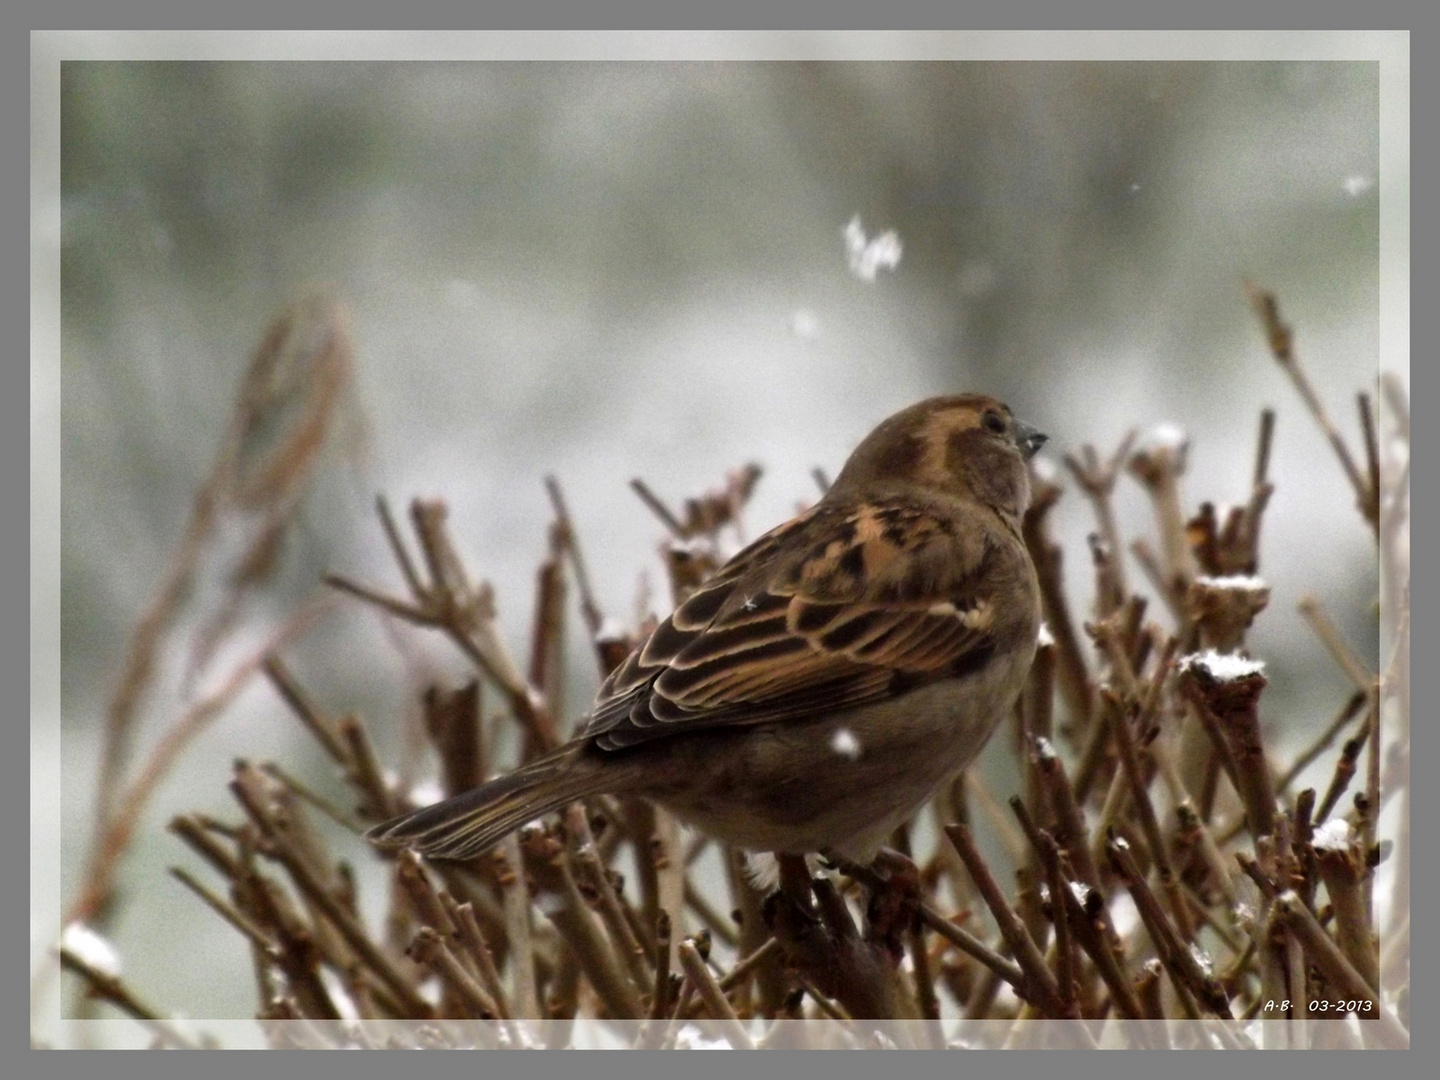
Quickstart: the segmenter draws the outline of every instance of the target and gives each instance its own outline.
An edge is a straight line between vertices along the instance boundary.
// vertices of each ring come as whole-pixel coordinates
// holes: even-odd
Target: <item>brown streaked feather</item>
[[[617,749],[679,732],[812,717],[839,707],[856,706],[969,670],[993,650],[991,599],[981,593],[994,552],[986,528],[958,528],[954,517],[986,511],[954,504],[929,507],[911,493],[904,498],[821,505],[756,541],[680,607],[604,684],[585,734],[601,749]]]

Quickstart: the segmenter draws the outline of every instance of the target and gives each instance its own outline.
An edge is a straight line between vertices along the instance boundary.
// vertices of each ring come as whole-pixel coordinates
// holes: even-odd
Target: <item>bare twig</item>
[[[712,1017],[719,1022],[732,1046],[739,1048],[753,1049],[755,1044],[740,1023],[737,1015],[697,951],[693,943],[687,940],[679,944],[678,955],[687,977],[703,999]]]
[[[195,894],[213,910],[233,926],[257,948],[270,955],[278,956],[279,946],[260,926],[233,905],[206,887],[187,871],[180,867],[170,867],[170,873]]]
[[[313,735],[332,759],[343,766],[348,764],[345,748],[338,738],[331,723],[308,697],[278,655],[270,655],[265,658],[262,665],[265,674],[285,702]]]
[[[1054,975],[1046,965],[1035,943],[1002,892],[975,845],[969,830],[964,825],[952,824],[945,831],[967,868],[995,918],[1003,937],[1016,957],[1025,976],[1026,997],[1053,1018],[1079,1019],[1073,1000],[1067,1004],[1062,997]]]
[[[630,486],[646,505],[677,539],[686,540],[689,534],[686,529],[659,497],[655,495],[641,478],[633,478]]]
[[[1043,603],[1046,625],[1056,642],[1058,682],[1075,728],[1080,733],[1088,732],[1093,711],[1093,698],[1088,669],[1070,613],[1063,581],[1061,549],[1048,536],[1048,514],[1060,497],[1061,489],[1058,485],[1037,480],[1032,482],[1032,500],[1022,523],[1022,532],[1035,567]]]
[[[109,1002],[141,1023],[163,1043],[186,1049],[198,1049],[199,1045],[179,1032],[170,1021],[136,995],[121,978],[95,968],[70,949],[62,946],[58,952],[61,967],[77,974],[85,981],[89,993],[92,997]]]
[[[260,774],[243,763],[238,763],[231,789],[251,819],[271,843],[271,853],[284,867],[308,902],[314,905],[336,929],[345,941],[379,977],[386,988],[407,1011],[408,1015],[418,1018],[433,1016],[433,1010],[386,955],[371,939],[352,911],[342,905],[316,875],[315,869],[294,850],[284,832],[278,828],[264,805],[259,783]]]
[[[1369,695],[1357,689],[1350,697],[1334,719],[1314,742],[1302,752],[1278,782],[1277,791],[1285,792],[1307,766],[1328,748],[1341,731],[1359,714],[1366,704]]]
[[[1319,637],[1337,664],[1361,691],[1368,694],[1375,678],[1344,641],[1324,610],[1318,598],[1308,594],[1301,597],[1297,604],[1298,610]]]
[[[235,667],[227,678],[211,693],[190,707],[153,747],[139,771],[107,817],[107,828],[93,854],[84,882],[66,912],[63,922],[86,921],[108,903],[115,873],[152,795],[192,740],[228,708],[275,650],[303,634],[332,609],[330,602],[311,600],[286,622],[263,648]]]
[[[1282,321],[1274,294],[1247,282],[1246,289],[1253,307],[1263,326],[1272,355],[1289,378],[1334,450],[1355,492],[1358,504],[1372,526],[1378,525],[1378,507],[1374,504],[1379,491],[1370,489],[1355,462],[1347,445],[1325,410],[1294,353],[1292,328]]]
[[[1087,445],[1082,448],[1083,461],[1070,454],[1064,455],[1063,461],[1093,506],[1109,558],[1106,564],[1106,577],[1101,583],[1101,595],[1110,597],[1109,601],[1101,604],[1099,615],[1103,618],[1129,595],[1121,554],[1123,550],[1111,500],[1115,483],[1137,435],[1133,428],[1107,461],[1102,464],[1093,446]]]
[[[1197,1019],[1199,1014],[1193,1014],[1196,999],[1215,1015],[1223,1019],[1233,1019],[1227,996],[1219,983],[1206,973],[1178,934],[1145,881],[1123,840],[1112,838],[1106,850],[1130,892],[1146,928],[1187,1012]]]
[[[1335,943],[1301,902],[1293,891],[1287,890],[1278,895],[1275,902],[1277,910],[1302,943],[1308,956],[1321,970],[1330,984],[1338,990],[1344,999],[1367,1003],[1371,1006],[1371,1011],[1362,1011],[1358,1015],[1375,1018],[1374,1033],[1379,1045],[1395,1049],[1409,1048],[1411,1035],[1400,1024],[1383,1000],[1378,998]]]
[[[1044,870],[1049,893],[1048,913],[1055,928],[1055,951],[1058,965],[1056,974],[1061,1000],[1067,1008],[1074,1006],[1076,989],[1073,952],[1071,944],[1069,922],[1063,893],[1070,891],[1061,868],[1059,847],[1051,835],[1037,826],[1027,811],[1022,800],[1016,797],[1011,799],[1011,806],[1022,826]]]

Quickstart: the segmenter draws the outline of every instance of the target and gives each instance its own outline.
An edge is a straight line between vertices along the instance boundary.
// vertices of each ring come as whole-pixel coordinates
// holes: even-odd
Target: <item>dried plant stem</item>
[[[1381,491],[1381,464],[1373,403],[1369,393],[1362,392],[1357,395],[1357,405],[1366,454],[1367,468],[1366,476],[1370,510],[1375,515],[1378,525],[1379,509],[1378,504]]]
[[[1034,748],[1041,744],[1053,746],[1053,703],[1055,688],[1056,651],[1053,643],[1041,643],[1037,650],[1017,714],[1021,720],[1017,732],[1016,752],[1021,762],[1029,765],[1024,769],[1027,805],[1037,814],[1042,814],[1046,801],[1045,784],[1041,775],[1037,755]]]
[[[1059,847],[1051,835],[1037,826],[1018,797],[1013,797],[1010,804],[1029,840],[1044,871],[1050,897],[1049,916],[1055,929],[1054,949],[1057,964],[1056,975],[1061,1001],[1068,1009],[1075,1006],[1076,987],[1074,957],[1067,909],[1062,896],[1070,890],[1061,867]]]
[[[688,532],[660,498],[653,493],[643,480],[637,477],[632,480],[630,486],[650,510],[672,533],[678,539],[683,540],[688,538]]]
[[[1364,691],[1356,690],[1319,737],[1299,755],[1278,782],[1277,787],[1278,792],[1287,791],[1301,773],[1328,748],[1339,734],[1358,715],[1366,704],[1368,696]]]
[[[1358,758],[1368,740],[1371,715],[1367,710],[1366,719],[1359,733],[1344,743],[1330,783],[1315,816],[1315,823],[1320,824],[1327,820],[1330,814],[1347,788],[1354,775]]]
[[[572,857],[585,878],[587,886],[597,896],[597,906],[609,938],[636,987],[642,988],[650,984],[652,975],[645,953],[622,908],[622,900],[617,894],[594,848],[593,840],[588,840],[588,827],[584,829],[586,838]],[[568,816],[572,829],[577,823],[583,827],[583,814],[573,806]]]
[[[923,902],[919,905],[918,916],[922,923],[961,951],[972,957],[1013,988],[1020,995],[1025,996],[1026,973],[1016,964],[946,917],[930,904]],[[883,888],[886,882],[875,871],[831,854],[828,859],[848,876],[860,882],[870,889]]]
[[[1111,597],[1110,601],[1101,605],[1100,616],[1104,617],[1130,595],[1120,554],[1123,550],[1111,500],[1115,484],[1138,432],[1132,429],[1125,437],[1113,455],[1102,464],[1093,446],[1087,445],[1082,448],[1083,461],[1070,454],[1064,455],[1063,460],[1081,489],[1092,504],[1105,546],[1110,555],[1105,568],[1106,579],[1101,583],[1101,595]]]
[[[1372,921],[1368,909],[1365,884],[1371,875],[1365,863],[1365,848],[1360,844],[1351,844],[1343,848],[1326,847],[1316,850],[1318,870],[1325,883],[1334,917],[1335,938],[1345,956],[1377,997],[1380,989],[1378,943],[1372,932]]]
[[[582,615],[592,638],[600,633],[603,622],[603,614],[595,601],[588,574],[576,531],[557,478],[549,475],[544,482],[561,532],[562,546],[569,559],[578,589]]]
[[[1075,895],[1075,889],[1067,886],[1062,895],[1067,911],[1068,923],[1081,947],[1090,958],[1110,993],[1112,1002],[1122,1019],[1144,1019],[1146,1015],[1110,944],[1113,928],[1099,921],[1103,917],[1104,906],[1099,893],[1092,890],[1085,890],[1087,896],[1094,899],[1093,911]]]
[[[453,797],[480,785],[484,781],[485,772],[480,719],[480,682],[472,680],[453,690],[434,685],[427,687],[422,699],[424,728],[440,760],[444,793],[448,797]]]
[[[108,903],[115,872],[152,795],[192,740],[231,705],[272,652],[306,632],[333,608],[327,601],[311,599],[298,610],[261,650],[236,666],[227,678],[211,693],[190,707],[153,747],[139,771],[116,804],[100,843],[94,850],[84,881],[61,922],[90,921]]]
[[[943,1049],[945,1045],[943,1029],[939,1026],[940,1004],[935,985],[934,974],[925,942],[924,924],[917,922],[910,927],[907,932],[909,950],[914,970],[915,995],[924,1021],[925,1035],[931,1049]]]
[[[332,587],[366,601],[406,621],[442,630],[503,693],[515,717],[523,723],[544,750],[559,745],[554,723],[539,693],[528,685],[495,629],[492,592],[486,584],[477,589],[471,586],[444,526],[447,512],[444,502],[414,500],[410,513],[430,577],[429,584],[420,581],[405,550],[386,500],[377,498],[377,509],[412,594],[412,604],[395,599],[334,574],[325,575],[325,582]]]
[[[284,831],[278,828],[262,802],[263,797],[258,784],[260,774],[243,763],[239,763],[231,787],[247,814],[270,842],[271,853],[284,867],[308,902],[314,905],[336,929],[344,940],[381,980],[385,987],[405,1009],[409,1016],[427,1018],[433,1015],[433,1010],[368,935],[351,910],[343,906],[316,876],[314,868],[295,851]]]
[[[946,827],[946,834],[962,859],[996,920],[1002,935],[1025,975],[1025,997],[1053,1018],[1079,1019],[1079,1014],[1072,999],[1068,1004],[1063,1000],[1056,980],[1020,919],[1005,897],[979,852],[968,829],[959,823]]]
[[[1272,408],[1262,409],[1252,486],[1252,494],[1246,514],[1247,548],[1252,560],[1251,571],[1258,560],[1258,536],[1261,517],[1273,488],[1268,479],[1268,470],[1275,426],[1276,414]]]
[[[464,944],[468,956],[479,974],[482,984],[495,1004],[500,1017],[508,1022],[506,1026],[513,1040],[519,1042],[519,1031],[511,1021],[512,1011],[492,954],[480,929],[473,904],[468,902],[459,905],[449,893],[440,893],[441,900],[458,931],[460,941]]]
[[[280,948],[260,926],[233,905],[206,887],[187,871],[180,867],[170,867],[169,872],[251,942],[254,947],[269,957],[278,959]]]
[[[766,962],[780,956],[782,950],[779,942],[773,936],[766,939],[760,947],[736,962],[730,971],[720,981],[721,989],[728,993],[748,979]]]
[[[1196,1000],[1220,1019],[1233,1019],[1227,996],[1218,982],[1205,973],[1162,909],[1135,862],[1124,842],[1117,838],[1111,840],[1106,852],[1129,890],[1162,963],[1170,975],[1178,996],[1191,1019],[1197,1019]]]
[[[346,748],[350,766],[348,770],[352,784],[362,794],[361,812],[372,820],[382,821],[392,816],[396,808],[368,733],[358,716],[349,713],[337,722],[340,736]]]
[[[1274,787],[1260,729],[1258,714],[1258,698],[1268,681],[1257,671],[1234,679],[1216,680],[1201,666],[1191,666],[1183,670],[1179,679],[1180,691],[1189,699],[1214,742],[1244,804],[1251,832],[1256,838],[1274,833],[1276,815]]]
[[[1292,328],[1281,320],[1275,295],[1247,282],[1246,289],[1254,309],[1262,324],[1273,356],[1299,393],[1307,408],[1331,444],[1356,494],[1357,501],[1369,522],[1374,525],[1379,521],[1373,505],[1377,492],[1369,488],[1343,438],[1331,420],[1294,353]]]
[[[258,767],[268,776],[280,784],[289,792],[306,804],[315,808],[336,824],[357,836],[364,831],[366,826],[341,807],[317,793],[287,772],[275,762],[261,762]]]
[[[852,1024],[854,1019],[839,1002],[834,1001],[816,987],[813,981],[804,975],[797,975],[795,979],[824,1015],[834,1021],[848,1025]]]
[[[1022,995],[1026,986],[1025,974],[1018,965],[1004,957],[982,941],[927,905],[922,905],[920,916],[925,925],[963,952],[979,962]]]
[[[552,894],[559,901],[541,908],[574,954],[588,980],[612,1015],[619,1017],[635,1017],[641,1014],[639,990],[626,975],[611,943],[591,912],[580,891],[564,852],[557,841],[541,835],[525,837],[522,843],[526,869],[534,877],[541,892]]]
[[[652,960],[653,966],[653,980],[646,1023],[642,1025],[636,1039],[635,1048],[641,1049],[658,1047],[664,1035],[666,1022],[674,1005],[673,997],[672,970],[670,965],[671,947],[671,921],[667,912],[662,909],[657,914],[654,938],[655,944]]]
[[[1035,484],[1032,502],[1022,524],[1023,535],[1034,565],[1041,594],[1046,626],[1055,640],[1057,653],[1057,681],[1076,731],[1083,733],[1089,731],[1093,708],[1093,695],[1088,669],[1069,609],[1062,573],[1063,554],[1060,547],[1049,538],[1046,524],[1049,512],[1060,495],[1060,488],[1052,484]]]
[[[117,976],[98,970],[72,951],[62,946],[58,951],[61,968],[77,973],[85,982],[91,997],[109,1002],[142,1024],[164,1044],[187,1049],[199,1049],[199,1045],[179,1032],[170,1021],[141,999]]]
[[[1189,628],[1188,615],[1183,604],[1183,597],[1197,574],[1196,562],[1188,538],[1179,481],[1185,470],[1186,448],[1183,444],[1175,447],[1159,445],[1132,454],[1128,464],[1129,470],[1144,486],[1152,501],[1159,531],[1164,559],[1158,566],[1161,595],[1168,598],[1179,617],[1180,626],[1177,636],[1186,639]]]
[[[712,1017],[719,1022],[732,1047],[754,1049],[754,1044],[725,995],[716,982],[708,967],[692,943],[688,941],[679,942],[678,955],[687,977],[696,988]]]
[[[653,810],[654,833],[647,851],[654,868],[658,907],[672,913],[672,967],[677,961],[676,951],[679,936],[684,933],[684,925],[686,866],[678,856],[681,849],[679,825],[672,814],[656,806]],[[643,848],[640,858],[645,857]]]
[[[707,898],[687,876],[684,883],[685,908],[695,913],[715,937],[732,947],[738,944],[738,936],[728,920],[718,912]]]
[[[449,940],[458,939],[458,929],[448,911],[442,904],[439,895],[422,869],[419,857],[410,851],[401,851],[395,863],[395,880],[421,921],[440,932]]]
[[[1337,664],[1361,692],[1368,694],[1375,678],[1344,641],[1324,610],[1318,598],[1307,594],[1298,601],[1297,608],[1324,644]]]
[[[1368,723],[1368,744],[1365,811],[1362,818],[1363,849],[1368,852],[1376,847],[1378,823],[1381,811],[1380,775],[1381,769],[1381,713],[1380,690],[1378,680],[1372,687],[1369,696]],[[1373,913],[1373,896],[1367,887],[1367,912]],[[1366,877],[1373,885],[1373,874]]]
[[[431,926],[420,927],[407,954],[417,962],[431,967],[440,977],[445,986],[453,991],[477,1019],[497,1019],[499,1015],[498,1005],[457,958],[440,934]]]
[[[1180,891],[1178,881],[1174,872],[1141,769],[1129,720],[1121,708],[1112,710],[1114,741],[1119,749],[1123,775],[1128,780],[1132,803],[1138,814],[1150,856],[1163,888],[1181,940],[1187,942],[1193,940],[1194,930],[1187,905]]]
[[[1149,745],[1149,754],[1165,784],[1173,804],[1181,831],[1193,833],[1204,859],[1228,903],[1233,906],[1237,901],[1231,869],[1210,829],[1200,816],[1183,784],[1169,749],[1157,738]]]
[[[1378,1045],[1394,1049],[1409,1048],[1410,1035],[1366,982],[1293,891],[1285,890],[1275,898],[1276,909],[1289,928],[1300,940],[1308,957],[1319,967],[1327,980],[1345,999],[1372,1002],[1373,1030]],[[1372,1032],[1372,1025],[1366,1023],[1361,1027],[1368,1032]]]
[[[343,765],[347,763],[346,749],[340,741],[329,721],[303,690],[279,656],[273,654],[265,657],[262,666],[264,673],[291,710],[304,724],[333,760]]]
[[[1078,880],[1093,889],[1099,890],[1102,884],[1099,872],[1089,850],[1088,833],[1083,813],[1060,760],[1051,747],[1037,745],[1034,756],[1055,822],[1053,835],[1074,866]]]

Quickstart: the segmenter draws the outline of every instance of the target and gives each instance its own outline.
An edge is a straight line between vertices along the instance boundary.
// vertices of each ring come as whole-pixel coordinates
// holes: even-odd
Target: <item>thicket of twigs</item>
[[[448,637],[475,665],[475,682],[429,689],[407,760],[387,769],[364,717],[334,714],[297,684],[282,659],[286,644],[315,619],[310,608],[141,756],[130,746],[134,712],[185,590],[227,514],[254,530],[206,641],[223,640],[245,591],[263,585],[350,377],[350,351],[339,310],[321,297],[301,301],[267,332],[171,573],[138,626],[108,720],[91,864],[68,913],[58,958],[96,998],[144,1022],[161,1045],[192,1043],[109,967],[92,931],[106,928],[118,868],[150,797],[185,746],[255,676],[274,686],[276,723],[299,720],[348,785],[350,805],[334,806],[299,783],[284,762],[236,762],[231,817],[180,816],[168,828],[204,865],[172,874],[232,927],[253,961],[258,1017],[275,1045],[728,1045],[1408,1046],[1409,832],[1408,404],[1399,380],[1381,379],[1379,404],[1358,394],[1365,446],[1350,450],[1307,380],[1271,295],[1251,290],[1269,348],[1330,440],[1380,553],[1386,667],[1371,672],[1334,630],[1318,597],[1299,608],[1355,687],[1331,717],[1284,718],[1314,734],[1303,754],[1283,761],[1267,745],[1264,671],[1246,652],[1246,631],[1267,606],[1262,525],[1273,482],[1268,464],[1275,414],[1258,414],[1252,486],[1228,512],[1183,493],[1187,448],[1182,438],[1127,439],[1114,453],[1063,455],[1071,490],[1093,503],[1096,525],[1088,552],[1068,552],[1064,573],[1094,573],[1093,610],[1071,611],[1047,520],[1063,490],[1058,470],[1038,475],[1025,533],[1042,581],[1048,630],[1006,739],[1022,763],[1023,789],[1003,800],[964,777],[893,841],[919,867],[919,911],[880,869],[844,866],[782,877],[787,903],[758,891],[738,854],[688,833],[644,802],[600,798],[526,831],[469,865],[374,853],[359,831],[415,804],[429,746],[448,795],[565,739],[560,663],[574,595],[601,674],[649,627],[621,628],[591,597],[578,532],[553,481],[549,553],[537,572],[537,616],[524,662],[507,652],[486,583],[477,584],[450,541],[443,502],[415,500],[406,531],[381,501],[379,518],[397,567],[391,584],[329,579],[359,615],[365,604]],[[710,574],[760,472],[752,465],[675,513],[638,480],[634,488],[671,534],[664,550],[675,603]],[[382,922],[361,917],[352,865],[388,858],[389,906]],[[1139,482],[1154,502],[1154,523],[1117,522],[1110,497],[1117,483]],[[1325,789],[1295,790],[1296,777],[1316,759],[1335,763]],[[314,824],[321,813],[354,834],[330,848]],[[995,836],[1010,865],[992,868],[973,836]],[[1393,886],[1377,893],[1377,865],[1394,862]]]

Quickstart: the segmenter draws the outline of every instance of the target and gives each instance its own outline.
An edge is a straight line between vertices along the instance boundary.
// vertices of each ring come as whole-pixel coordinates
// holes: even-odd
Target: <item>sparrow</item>
[[[410,848],[437,859],[476,857],[516,828],[580,799],[608,793],[644,796],[722,842],[750,851],[792,855],[826,852],[867,864],[894,831],[970,763],[1015,703],[1034,657],[1041,615],[1036,574],[1020,532],[1030,493],[1027,462],[1048,438],[992,397],[969,394],[927,399],[886,419],[860,443],[820,502],[742,549],[673,612],[603,682],[585,728],[569,743],[479,787],[380,825],[365,835],[381,848]]]

